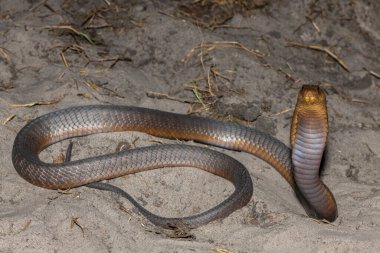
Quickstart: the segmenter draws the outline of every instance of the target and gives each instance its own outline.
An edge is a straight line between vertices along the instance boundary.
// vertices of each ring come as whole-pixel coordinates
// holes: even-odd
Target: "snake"
[[[183,167],[192,167],[200,169],[230,181],[235,187],[233,193],[220,203],[206,211],[186,217],[164,217],[151,213],[131,197],[127,197],[147,219],[155,225],[165,228],[171,228],[180,226],[197,227],[225,217],[250,202],[253,192],[253,184],[249,173],[245,166],[235,159],[225,154],[203,146],[179,144],[166,144],[130,149],[123,151],[56,164],[42,161],[38,155],[50,145],[71,138],[106,132],[137,131],[163,138],[192,141],[225,149],[249,153],[265,161],[278,171],[305,203],[312,213],[307,213],[319,219],[334,221],[337,216],[337,206],[333,195],[319,177],[319,166],[327,139],[328,128],[326,98],[322,89],[315,85],[304,85],[299,93],[293,116],[290,138],[291,148],[268,133],[242,125],[194,115],[186,115],[146,108],[122,105],[90,105],[71,107],[46,114],[33,119],[18,132],[15,138],[12,151],[12,162],[18,174],[31,184],[48,189],[70,189],[131,174],[160,168]]]

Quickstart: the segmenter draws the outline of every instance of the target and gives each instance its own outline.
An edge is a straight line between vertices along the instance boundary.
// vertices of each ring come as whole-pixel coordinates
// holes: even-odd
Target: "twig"
[[[341,97],[351,102],[357,103],[368,104],[373,104],[370,101],[362,99],[354,98],[353,97],[341,94],[339,94]]]
[[[69,66],[68,62],[65,55],[66,51],[70,50],[74,52],[84,56],[87,61],[86,65],[90,62],[89,58],[86,53],[84,48],[80,46],[77,44],[72,44],[63,49],[60,53],[61,58],[65,66],[68,68]]]
[[[321,219],[321,220],[313,218],[308,218],[311,219],[313,221],[318,222],[316,223],[323,224],[321,223],[326,224],[327,224],[331,226],[336,227],[337,225],[325,219]]]
[[[71,191],[71,189],[67,189],[63,190],[59,189],[56,191],[60,194],[67,195],[73,194]]]
[[[313,44],[311,45],[306,44],[299,42],[287,42],[287,46],[291,46],[308,48],[311,49],[324,52],[330,56],[332,58],[347,71],[350,72],[349,68],[348,67],[344,62],[342,59],[341,59],[334,53],[329,49],[320,45]]]
[[[115,96],[120,98],[124,98],[125,97],[119,94],[115,91],[109,88],[105,87],[103,86],[105,85],[99,85],[90,80],[85,80],[84,83],[90,88],[94,90],[99,94],[102,95],[112,96],[116,97]]]
[[[314,7],[317,3],[320,0],[313,0],[309,5],[306,12],[307,14],[306,13],[306,18],[310,21],[317,32],[319,33],[321,32],[319,27],[317,25],[314,20],[318,15],[317,13],[317,15],[313,17],[313,15],[312,15],[314,11],[313,12]]]
[[[98,85],[92,81],[90,80],[85,80],[84,83],[90,88],[98,92],[102,90],[102,88]]]
[[[370,101],[362,99],[352,98],[347,98],[352,102],[357,103],[368,104],[372,104]]]
[[[319,34],[321,31],[317,24],[315,22],[313,18],[314,17],[308,16],[305,17],[310,21],[314,28]]]
[[[155,92],[151,91],[147,91],[146,94],[148,97],[152,98],[163,99],[167,99],[180,102],[183,103],[190,103],[190,102],[185,100],[174,97],[164,93]]]
[[[61,99],[54,99],[50,100],[40,101],[35,101],[30,103],[22,104],[10,104],[10,107],[16,108],[19,107],[32,107],[38,105],[46,105],[55,104],[59,102],[60,102]]]
[[[285,109],[279,112],[274,114],[276,116],[280,115],[292,110],[291,108],[286,108],[288,109]]]
[[[109,7],[111,4],[112,3],[108,0],[103,0]]]
[[[93,97],[91,94],[87,93],[78,93],[77,96],[80,97],[88,99],[94,98]]]
[[[68,30],[72,32],[78,36],[82,37],[86,40],[92,45],[96,45],[96,44],[93,40],[89,35],[78,30],[69,25],[61,25],[57,26],[46,26],[42,28],[49,29],[59,29]]]
[[[45,4],[46,4],[47,0],[43,0],[33,6],[29,9],[29,12],[33,12],[34,11]]]
[[[367,70],[369,74],[377,78],[378,79],[380,79],[380,74],[371,70]]]
[[[209,105],[205,103],[208,103],[206,102],[205,102],[203,97],[202,94],[202,93],[196,85],[192,85],[194,86],[190,86],[188,87],[192,89],[191,90],[199,103],[201,104],[204,110],[208,111],[209,109]],[[208,90],[207,91],[208,93]]]
[[[233,253],[233,252],[226,249],[224,249],[217,247],[213,247],[211,250],[215,251],[213,252],[222,253]]]
[[[69,67],[68,62],[67,62],[64,51],[62,50],[60,53],[61,58],[64,64],[68,69]]]
[[[5,61],[9,61],[10,60],[9,51],[6,49],[2,47],[0,47],[0,55]]]
[[[292,74],[286,72],[280,68],[281,69],[276,70],[279,72],[285,75],[286,78],[291,81],[295,84],[299,83],[301,80],[299,79],[297,79],[291,75]]]
[[[125,212],[130,215],[130,218],[127,220],[129,221],[133,218],[137,220],[143,227],[146,227],[147,225],[144,220],[145,219],[143,219],[137,215],[135,214],[129,209],[125,207],[124,207],[122,203],[119,203],[119,209]]]
[[[83,69],[79,70],[79,73],[82,75],[86,75],[95,74],[104,73],[108,71],[110,69],[108,68],[104,68],[102,69],[94,69],[96,70]]]
[[[82,225],[78,222],[79,217],[72,217],[71,219],[71,223],[70,228],[72,229],[74,225],[78,226],[81,230],[82,231],[82,235],[84,238],[84,229]]]
[[[7,119],[5,119],[2,124],[4,126],[5,125],[10,121],[17,115],[15,114],[10,115]]]

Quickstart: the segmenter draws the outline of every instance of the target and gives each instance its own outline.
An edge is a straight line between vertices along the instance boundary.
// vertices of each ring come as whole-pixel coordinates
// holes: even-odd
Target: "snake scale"
[[[238,161],[224,154],[203,147],[184,145],[157,145],[57,164],[46,163],[40,160],[39,153],[50,145],[66,139],[103,132],[128,131],[138,131],[164,138],[190,140],[227,149],[246,152],[255,155],[274,167],[307,204],[317,218],[334,221],[337,215],[337,209],[334,197],[330,191],[319,178],[319,167],[328,133],[326,101],[324,92],[318,86],[306,85],[300,91],[292,122],[291,139],[292,150],[283,143],[270,135],[255,129],[228,122],[137,107],[112,105],[96,105],[73,107],[49,113],[33,120],[21,129],[15,139],[11,158],[18,174],[33,185],[50,189],[67,189],[121,176],[158,168],[187,166],[201,169],[231,181],[235,187],[234,192],[220,204],[202,213],[187,217],[173,218],[161,217],[150,212],[131,198],[132,202],[146,218],[156,225],[166,228],[172,228],[182,223],[190,227],[196,227],[217,219],[225,217],[237,209],[243,207],[250,201],[253,190],[252,181],[246,168]]]

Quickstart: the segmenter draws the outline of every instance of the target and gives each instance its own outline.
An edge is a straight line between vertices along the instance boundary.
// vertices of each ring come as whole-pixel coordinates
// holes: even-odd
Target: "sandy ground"
[[[0,116],[2,123],[0,134],[1,165],[0,192],[0,252],[380,252],[380,49],[380,3],[376,1],[302,1],[271,1],[263,8],[248,10],[237,7],[231,15],[230,7],[192,6],[175,7],[192,1],[48,1],[24,1],[2,0],[0,6]],[[249,204],[224,219],[190,231],[181,238],[176,238],[179,234],[163,231],[152,226],[125,200],[116,195],[83,187],[62,193],[33,186],[21,178],[14,169],[11,160],[12,143],[17,133],[29,120],[45,113],[75,105],[92,104],[126,104],[182,113],[194,112],[205,116],[237,121],[268,131],[287,144],[292,111],[299,88],[306,83],[318,83],[327,91],[330,126],[329,144],[322,177],[335,195],[340,215],[333,224],[325,224],[308,218],[288,185],[273,168],[251,155],[220,150],[234,157],[247,166],[254,182],[254,194]],[[112,180],[113,184],[123,187],[151,211],[168,216],[190,215],[211,207],[226,197],[234,189],[230,184],[210,174],[189,168],[151,171]],[[75,139],[74,159],[112,152],[121,140],[140,146],[171,142],[139,133],[110,133]],[[64,152],[68,141],[51,146],[41,157],[50,163]],[[11,107],[23,103],[43,102],[32,107]],[[296,42],[307,47],[291,46],[287,42]],[[317,45],[317,50],[311,49],[309,45]],[[206,8],[212,15],[202,13]],[[6,122],[11,115],[16,116]]]

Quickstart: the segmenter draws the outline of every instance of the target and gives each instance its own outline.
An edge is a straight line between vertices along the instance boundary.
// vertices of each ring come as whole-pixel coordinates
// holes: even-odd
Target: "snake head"
[[[298,95],[298,99],[297,103],[299,103],[303,105],[326,104],[326,97],[324,91],[317,85],[303,85]]]
[[[299,122],[299,114],[308,115],[313,115],[322,118],[324,126],[326,133],[328,132],[328,118],[326,102],[326,97],[325,93],[322,88],[317,85],[303,85],[300,91],[299,90],[296,106],[293,115],[292,123],[291,127],[290,142],[292,148],[295,142],[296,135]]]

